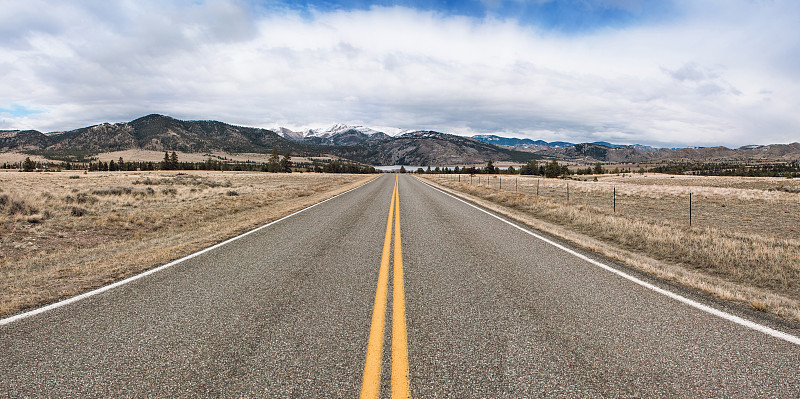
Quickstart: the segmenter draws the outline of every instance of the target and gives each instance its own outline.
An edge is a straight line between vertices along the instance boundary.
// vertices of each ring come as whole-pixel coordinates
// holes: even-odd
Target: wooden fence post
[[[613,213],[617,212],[616,211],[616,187],[614,184],[613,191]]]

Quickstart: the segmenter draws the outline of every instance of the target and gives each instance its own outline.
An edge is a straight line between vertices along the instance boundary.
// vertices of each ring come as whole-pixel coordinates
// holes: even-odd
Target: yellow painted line
[[[397,194],[397,185],[398,181],[396,176],[395,188],[392,195],[390,209],[387,224],[376,293],[369,337],[360,398],[365,399],[378,399],[380,388],[381,360],[383,345],[385,320],[388,285],[388,271],[390,259],[392,224]]]
[[[401,243],[400,215],[399,202],[399,187],[396,179],[395,189],[396,197],[394,202],[395,214],[394,256],[393,275],[393,303],[392,326],[392,348],[391,371],[391,383],[392,399],[409,399],[409,377],[407,331],[406,324],[404,289],[403,269]]]
[[[399,176],[396,176],[387,224],[375,298],[360,398],[365,399],[378,399],[380,391],[381,371],[386,307],[388,292],[388,272],[390,259],[392,228],[392,223],[394,219],[394,248],[392,326],[391,369],[391,395],[393,399],[409,399],[409,375],[407,333],[405,307],[404,286],[400,226],[399,191]]]

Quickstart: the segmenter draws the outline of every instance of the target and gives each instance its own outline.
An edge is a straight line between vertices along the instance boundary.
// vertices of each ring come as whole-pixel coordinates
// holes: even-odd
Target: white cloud
[[[69,129],[106,121],[125,121],[154,111],[188,119],[215,119],[254,126],[325,126],[337,121],[379,126],[434,129],[462,134],[495,133],[564,141],[603,140],[660,145],[724,145],[800,141],[797,62],[800,58],[800,40],[792,34],[799,8],[790,2],[688,2],[682,5],[685,17],[668,23],[622,29],[607,29],[585,35],[562,36],[506,20],[456,17],[404,8],[375,8],[359,11],[313,12],[309,18],[290,11],[257,12],[238,2],[215,1],[162,4],[158,2],[33,4],[11,7],[0,20],[3,35],[0,47],[0,110],[21,105],[44,112],[21,116],[2,114],[0,128]]]

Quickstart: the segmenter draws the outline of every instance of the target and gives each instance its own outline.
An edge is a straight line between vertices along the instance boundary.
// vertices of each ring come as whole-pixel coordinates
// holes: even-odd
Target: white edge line
[[[782,332],[726,312],[719,310],[666,290],[590,258],[507,220],[491,212],[481,208],[463,199],[446,192],[424,181],[423,183],[440,192],[512,226],[540,240],[594,265],[613,273],[632,282],[702,311],[751,329],[791,343],[796,345],[800,345],[800,338],[790,334]]]
[[[358,186],[285,216],[237,236],[181,258],[114,283],[102,287],[52,304],[23,313],[6,318],[0,320],[0,326],[4,325],[67,305],[121,286],[165,269],[213,250],[239,239],[261,230],[289,218],[362,187],[378,179],[375,178]]]

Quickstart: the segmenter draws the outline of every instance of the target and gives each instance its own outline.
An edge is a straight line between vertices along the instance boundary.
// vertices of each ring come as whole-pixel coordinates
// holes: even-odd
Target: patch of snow
[[[359,125],[353,126],[340,123],[336,123],[328,128],[323,128],[309,129],[302,131],[295,131],[282,127],[271,129],[285,138],[295,140],[301,140],[305,138],[310,138],[314,137],[326,139],[331,137],[337,134],[352,130],[365,134],[369,136],[380,132],[371,128]]]

